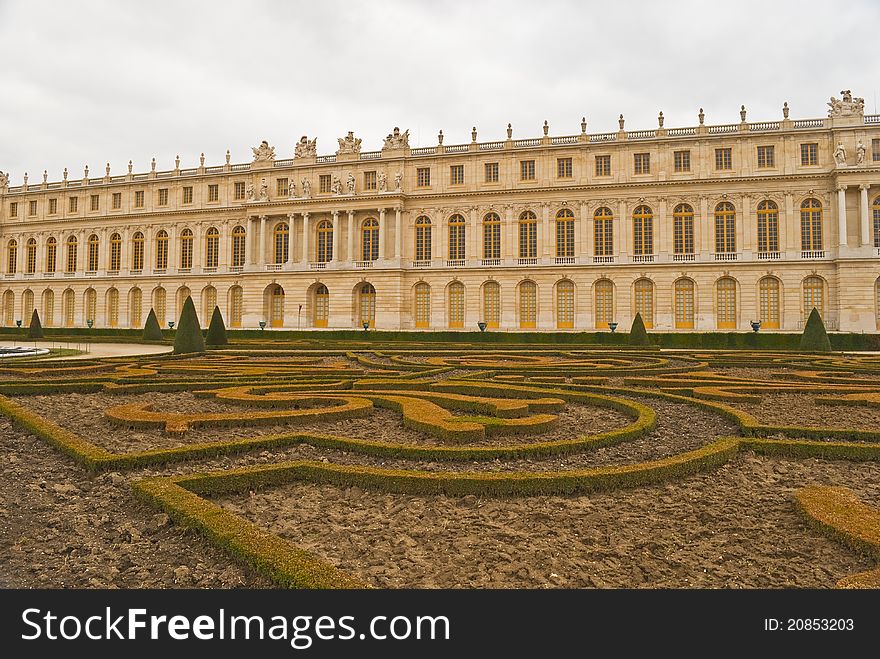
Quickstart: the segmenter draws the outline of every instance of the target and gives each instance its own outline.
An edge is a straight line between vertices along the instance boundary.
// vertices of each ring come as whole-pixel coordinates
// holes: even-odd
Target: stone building
[[[553,137],[545,121],[542,137],[515,140],[509,125],[505,141],[479,142],[474,128],[470,144],[444,145],[441,130],[436,147],[410,148],[408,130],[389,133],[381,151],[364,152],[353,132],[340,139],[336,155],[317,155],[315,140],[299,139],[292,158],[278,158],[265,140],[248,163],[204,166],[157,171],[155,159],[148,173],[94,173],[55,182],[28,182],[10,187],[7,174],[0,173],[0,322],[27,324],[36,307],[45,326],[141,327],[151,306],[163,324],[176,320],[186,295],[192,295],[203,323],[217,304],[231,327],[306,328],[476,329],[479,322],[500,330],[606,330],[611,322],[627,328],[637,310],[654,331],[749,330],[751,321],[761,321],[762,330],[798,331],[814,305],[832,330],[874,332],[880,322],[880,115],[864,115],[864,101],[846,92],[830,101],[827,118],[792,120],[786,103],[781,121],[749,122],[743,106],[738,124],[706,125],[701,109],[696,127],[665,128],[661,112],[656,129],[627,131],[621,114],[618,133],[591,134],[584,119],[577,134]]]

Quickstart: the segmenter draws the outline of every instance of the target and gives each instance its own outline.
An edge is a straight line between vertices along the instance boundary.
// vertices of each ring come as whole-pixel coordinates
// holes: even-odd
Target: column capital
[[[871,186],[870,184],[864,183],[863,184],[859,184],[859,189],[862,190],[868,190]]]
[[[287,216],[290,221],[292,221],[295,219],[296,213],[295,213],[291,212],[293,213],[288,213]]]
[[[338,218],[339,212],[338,210],[334,210],[331,212],[334,219]]]
[[[377,208],[377,212],[381,213],[385,213],[386,209],[387,208],[381,207],[379,208]]]
[[[349,217],[350,218],[354,216],[355,212],[353,209],[350,209],[346,211]]]
[[[842,185],[838,185],[837,190],[838,194],[840,192],[843,192],[847,190],[848,186],[844,184],[840,184]]]

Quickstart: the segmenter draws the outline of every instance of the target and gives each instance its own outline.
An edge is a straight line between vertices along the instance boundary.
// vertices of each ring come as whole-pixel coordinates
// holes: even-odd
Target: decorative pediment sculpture
[[[338,176],[334,174],[332,180],[331,186],[331,190],[332,194],[337,195],[342,195],[342,185],[341,181]]]
[[[271,147],[267,141],[264,139],[258,147],[253,147],[252,149],[254,156],[254,162],[267,161],[271,161],[275,160],[275,151],[274,147]]]
[[[307,199],[311,198],[311,184],[309,180],[304,178],[301,183],[302,185],[302,194],[303,198]]]
[[[4,188],[8,187],[9,179],[9,175],[0,170],[0,188]]]
[[[379,192],[387,192],[387,174],[383,171],[379,171],[377,175],[377,186]]]
[[[842,142],[838,142],[838,143],[833,154],[834,159],[838,166],[846,165],[846,159],[847,155],[846,150]]]
[[[261,181],[258,200],[261,201],[269,201],[267,180],[264,178],[262,178]]]
[[[409,139],[409,131],[408,129],[401,134],[399,127],[395,127],[392,133],[387,136],[384,140],[383,149],[405,149],[409,148],[408,137]]]
[[[295,146],[295,158],[303,158],[316,157],[316,139],[308,140],[307,136],[302,136]]]
[[[297,191],[296,184],[294,180],[290,180],[288,187],[288,197],[292,199],[297,198]]]
[[[355,195],[355,178],[352,172],[349,172],[347,179],[347,191],[349,195]]]
[[[362,139],[354,137],[353,131],[348,131],[346,138],[338,138],[339,148],[336,155],[345,154],[356,154],[360,153]]]
[[[864,164],[866,153],[866,146],[860,139],[858,142],[856,151],[857,155],[856,163],[860,166]],[[0,180],[0,187],[2,187],[2,180]]]
[[[843,98],[839,99],[832,96],[828,104],[829,108],[828,117],[864,116],[864,98],[853,98],[852,94],[850,90],[844,90],[840,92]]]
[[[402,189],[402,181],[403,175],[401,171],[398,171],[395,175],[395,191],[401,191]]]

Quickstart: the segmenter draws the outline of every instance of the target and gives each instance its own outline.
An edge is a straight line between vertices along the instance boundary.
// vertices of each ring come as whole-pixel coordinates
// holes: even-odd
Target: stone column
[[[518,228],[513,216],[513,205],[507,205],[504,209],[504,214],[502,228],[502,258],[510,259],[513,264],[515,260],[518,256],[517,246],[518,236]]]
[[[333,252],[331,261],[339,261],[339,223],[338,218],[339,212],[335,209],[332,213],[332,228],[333,232],[332,243],[332,248]]]
[[[846,206],[846,200],[845,195],[847,187],[846,185],[842,185],[837,189],[838,197],[838,220],[839,246],[843,247],[847,246],[847,229]]]
[[[108,269],[109,248],[108,237],[108,232],[107,228],[102,228],[100,235],[99,264],[99,269],[102,273],[106,273]],[[41,256],[42,248],[38,254],[38,263],[40,258],[44,258]],[[56,266],[57,264],[57,250],[56,252]]]
[[[219,271],[224,272],[228,271],[228,266],[231,259],[232,244],[231,246],[230,220],[221,221],[219,228],[220,234],[219,238],[218,263],[218,267]],[[218,304],[220,304],[220,293],[218,290]]]
[[[753,223],[751,213],[751,207],[752,203],[750,195],[743,195],[741,199],[742,211],[742,220],[739,224],[738,233],[741,233],[741,241],[738,243],[739,251],[744,251],[751,250],[752,241]]]
[[[432,260],[440,260],[441,264],[445,257],[443,251],[442,244],[444,229],[443,219],[441,211],[435,209],[434,216],[432,220],[432,232],[431,236],[432,248],[431,250]]]
[[[151,225],[144,228],[144,257],[143,270],[144,274],[151,273],[154,265],[152,262],[152,248],[151,250],[153,231]]]
[[[668,203],[666,198],[658,200],[657,206],[656,229],[656,236],[657,240],[655,254],[666,254],[670,251],[668,246],[670,242],[670,237],[671,233],[668,221]]]
[[[384,208],[379,209],[379,238],[378,261],[384,261],[386,257],[385,243],[386,241],[386,227],[385,214],[386,212]]]
[[[479,234],[480,224],[476,206],[468,208],[468,214],[465,232],[466,247],[465,254],[466,261],[475,259],[478,263],[482,256],[480,233]]]
[[[129,241],[130,237],[130,231],[128,227],[126,227],[120,232],[122,241],[120,247],[120,274],[124,272],[127,274],[130,269],[130,263],[129,259],[130,245]]]
[[[860,194],[860,220],[861,242],[862,246],[874,247],[870,223],[868,191],[870,186],[867,184],[862,184],[859,186]]]
[[[169,238],[168,241],[168,262],[167,273],[176,273],[179,266],[178,261],[177,249],[178,249],[177,241],[178,237],[177,225],[173,223],[168,229]]]
[[[699,252],[706,254],[710,253],[715,248],[709,243],[715,231],[710,226],[708,208],[708,197],[700,197],[700,204],[699,217],[695,219],[695,226],[699,226],[700,230],[700,243],[698,248]]]
[[[590,243],[592,231],[592,219],[588,212],[588,207],[586,203],[580,203],[580,215],[579,220],[576,224],[576,232],[575,255],[579,263],[583,257],[587,257],[590,261]]]
[[[303,213],[303,224],[302,253],[301,251],[303,265],[308,269],[309,259],[309,234],[310,230],[309,223],[309,213]]]
[[[205,246],[202,239],[202,227],[201,223],[197,223],[194,228],[193,245],[193,256],[192,271],[194,274],[199,273],[202,265],[202,258]]]
[[[793,252],[800,251],[799,235],[800,234],[794,218],[794,207],[793,195],[790,193],[785,193],[783,215],[780,222],[780,229],[782,229],[780,237],[780,246]]]
[[[399,207],[395,209],[395,257],[398,261],[402,261],[402,248],[403,244],[402,235],[402,211]]]
[[[356,260],[354,250],[354,246],[355,244],[354,239],[356,231],[355,222],[355,214],[354,210],[348,210],[347,213],[348,216],[347,251],[346,257],[349,263],[351,263],[351,267],[354,267],[353,263]]]
[[[264,270],[265,258],[265,246],[266,226],[267,216],[262,214],[259,218],[259,233],[258,246],[257,263],[260,270]]]
[[[615,245],[615,254],[620,256],[621,260],[630,253],[630,240],[631,232],[629,228],[631,225],[631,219],[627,217],[627,206],[625,200],[620,200],[618,204],[618,222],[616,223],[617,233],[614,238]]]
[[[555,244],[553,231],[554,225],[550,219],[550,205],[543,202],[540,229],[538,233],[538,255],[539,259],[555,257]]]
[[[294,226],[295,214],[291,212],[288,216],[288,251],[287,268],[292,270],[294,261]]]

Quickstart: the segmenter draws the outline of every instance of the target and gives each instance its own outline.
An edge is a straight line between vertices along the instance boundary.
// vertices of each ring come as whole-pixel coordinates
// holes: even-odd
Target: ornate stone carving
[[[294,180],[290,180],[289,182],[289,186],[288,193],[289,198],[296,198],[297,194],[296,185]]]
[[[866,152],[866,147],[860,138],[858,142],[856,152],[856,165],[863,165],[865,160]],[[0,187],[2,187],[2,183],[0,183]]]
[[[275,160],[275,151],[274,147],[271,147],[267,141],[264,139],[258,147],[251,147],[254,155],[254,162],[265,161],[271,161]]]
[[[256,201],[256,197],[255,190],[253,183],[248,182],[246,190],[246,197],[247,201]]]
[[[9,179],[9,175],[0,170],[0,188],[4,188],[8,187]]]
[[[346,184],[347,188],[348,195],[355,195],[355,178],[352,172],[349,172],[347,178]]]
[[[402,179],[403,175],[401,171],[398,171],[395,175],[395,191],[402,191]]]
[[[302,136],[300,140],[295,145],[295,158],[303,158],[316,157],[316,139],[308,140],[307,136]]]
[[[387,174],[383,171],[379,171],[377,174],[377,187],[379,192],[387,192]]]
[[[829,108],[828,117],[864,116],[864,98],[853,98],[851,90],[841,90],[842,99],[838,99],[832,96],[828,104]]]
[[[348,131],[346,138],[338,138],[339,148],[336,155],[345,154],[355,154],[360,153],[362,139],[354,137],[353,131]]]
[[[842,166],[846,164],[846,156],[847,158],[846,150],[842,142],[839,141],[833,153],[833,156],[838,166]]]
[[[399,127],[395,127],[392,133],[387,136],[384,140],[383,149],[404,149],[409,148],[408,137],[409,139],[409,131],[408,129],[401,134]]]
[[[337,195],[342,195],[342,184],[338,176],[334,174],[332,179],[331,190],[332,194]]]
[[[269,201],[267,178],[262,178],[260,184],[258,201]]]
[[[301,182],[302,188],[302,197],[307,199],[311,198],[311,184],[309,180],[304,178]]]

